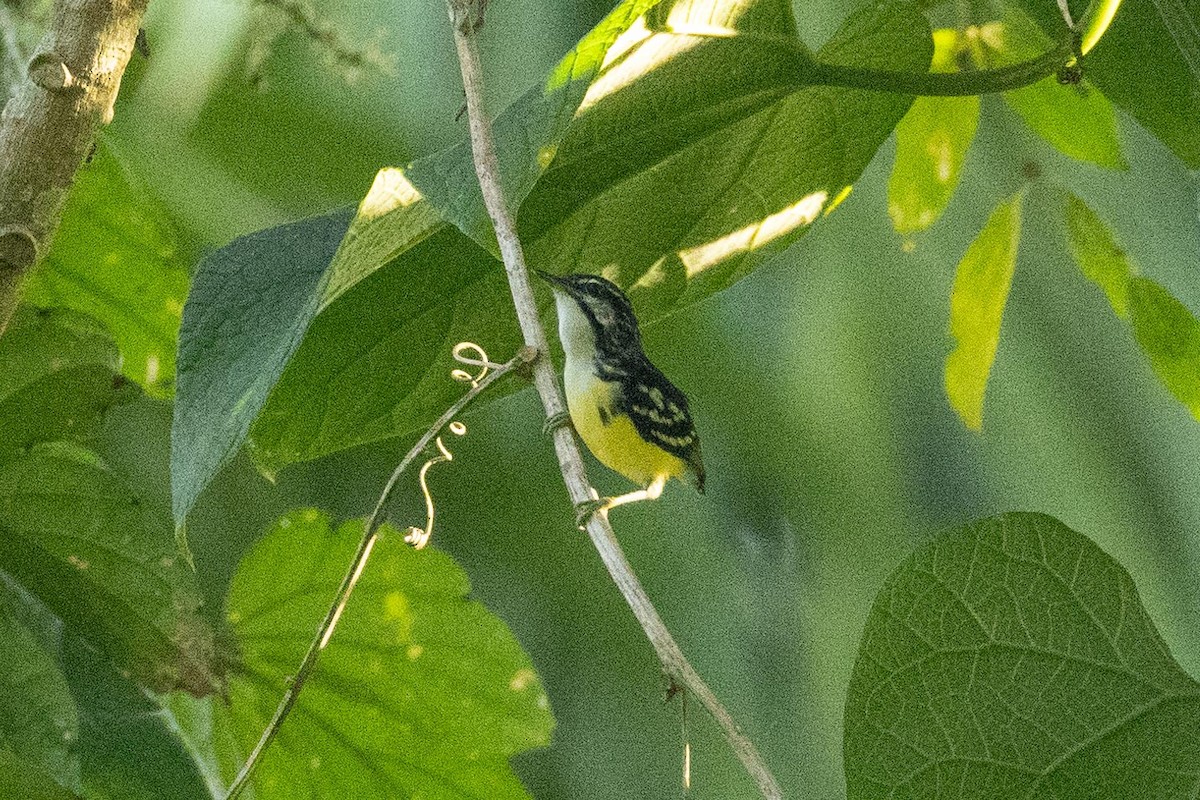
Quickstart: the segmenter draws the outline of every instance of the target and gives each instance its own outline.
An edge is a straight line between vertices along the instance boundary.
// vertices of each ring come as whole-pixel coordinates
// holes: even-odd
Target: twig
[[[395,65],[381,52],[376,44],[372,43],[357,48],[348,43],[332,22],[321,17],[307,0],[255,0],[257,6],[276,9],[291,26],[324,50],[333,64],[346,69],[346,79],[351,79],[371,68],[385,74],[392,74]],[[269,53],[271,42],[275,37],[271,35],[268,42],[262,44],[264,50],[255,57],[264,61]],[[252,73],[257,73],[263,65],[253,65]]]
[[[565,413],[565,405],[559,390],[555,368],[548,356],[548,345],[531,288],[522,248],[500,185],[498,164],[489,124],[483,109],[482,72],[475,34],[483,22],[479,0],[448,0],[468,108],[469,128],[475,167],[487,210],[493,223],[525,344],[543,355],[533,363],[533,379],[548,418]],[[766,799],[782,798],[780,787],[751,741],[739,729],[733,719],[684,656],[627,562],[605,514],[593,514],[586,529],[599,555],[654,648],[668,678],[694,696],[712,714],[728,742]],[[598,497],[586,476],[582,457],[571,431],[561,425],[553,431],[555,450],[571,501],[575,504]]]
[[[110,121],[121,78],[130,58],[147,0],[57,0],[49,28],[24,72],[24,79],[0,118],[0,333],[17,306],[22,278],[45,253],[57,227],[75,174],[90,152],[97,129]]]
[[[303,686],[317,664],[320,653],[330,640],[338,620],[369,558],[393,490],[403,473],[445,427],[476,397],[497,380],[517,368],[533,361],[536,355],[530,348],[525,348],[504,364],[497,365],[445,411],[411,448],[392,473],[365,525],[362,538],[354,557],[342,580],[333,604],[318,628],[301,664],[291,681],[275,713],[226,794],[226,800],[235,800],[246,786],[263,753],[276,736],[284,720],[294,705]]]

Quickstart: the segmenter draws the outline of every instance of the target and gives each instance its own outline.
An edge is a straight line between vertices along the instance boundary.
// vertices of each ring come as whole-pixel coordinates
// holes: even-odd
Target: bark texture
[[[48,250],[76,172],[89,156],[99,127],[110,122],[121,79],[131,54],[148,0],[57,0],[48,30],[29,62],[21,84],[0,115],[0,333],[8,323],[18,303],[22,279]]]

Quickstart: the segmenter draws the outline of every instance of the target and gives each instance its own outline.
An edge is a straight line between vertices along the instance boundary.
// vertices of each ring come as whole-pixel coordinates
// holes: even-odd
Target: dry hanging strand
[[[468,378],[471,388],[441,415],[408,452],[389,477],[371,514],[364,525],[363,535],[354,557],[340,585],[334,601],[318,629],[295,676],[291,680],[275,713],[227,792],[225,800],[235,800],[247,786],[255,768],[293,707],[303,686],[315,667],[320,653],[328,643],[344,608],[369,558],[393,491],[403,473],[419,457],[447,426],[457,424],[452,421],[464,408],[498,379],[533,362],[537,352],[525,346],[510,360],[502,364],[491,362],[481,348],[471,343],[461,343],[452,350],[456,360],[469,366],[484,366],[484,371]],[[428,517],[424,534],[432,531],[432,502],[426,489]],[[462,370],[455,369],[451,376],[461,381]],[[441,444],[439,448],[446,457],[440,460],[450,460],[449,454]],[[462,355],[468,352],[476,354],[478,358]],[[429,468],[427,462],[422,472]]]
[[[686,799],[690,794],[691,782],[691,747],[688,729],[688,695],[686,689],[681,689],[681,732],[683,747],[682,781],[683,795]]]
[[[483,108],[483,81],[476,34],[484,21],[480,0],[447,0],[467,103],[473,159],[484,201],[491,218],[508,279],[515,309],[526,345],[542,355],[532,363],[533,380],[548,419],[566,413],[554,366],[547,355],[549,348],[533,294],[523,253],[512,215],[501,190],[498,161],[490,127]],[[605,514],[594,514],[585,528],[604,564],[649,639],[669,680],[687,690],[707,709],[764,798],[775,800],[782,797],[781,788],[752,742],[740,730],[734,720],[684,656],[627,561]],[[587,479],[582,458],[571,429],[557,425],[552,431],[556,454],[572,505],[599,497]]]

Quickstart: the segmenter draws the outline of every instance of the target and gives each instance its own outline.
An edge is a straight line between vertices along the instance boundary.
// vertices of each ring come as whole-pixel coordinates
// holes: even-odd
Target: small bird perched
[[[536,272],[553,287],[559,321],[559,334],[565,352],[564,385],[571,421],[586,445],[601,463],[644,487],[639,491],[601,501],[580,511],[580,524],[595,511],[659,496],[670,477],[691,483],[702,494],[705,477],[699,440],[690,415],[686,396],[655,367],[644,353],[636,317],[627,296],[612,282],[591,274],[554,275]]]

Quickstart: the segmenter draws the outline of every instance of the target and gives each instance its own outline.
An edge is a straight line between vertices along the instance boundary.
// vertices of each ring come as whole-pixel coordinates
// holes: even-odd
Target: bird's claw
[[[571,425],[572,421],[569,412],[564,411],[547,417],[543,425],[543,435],[552,435],[554,431],[563,426]]]
[[[599,511],[607,507],[605,499],[591,499],[579,502],[575,506],[577,527],[582,530],[586,528],[591,518]]]

